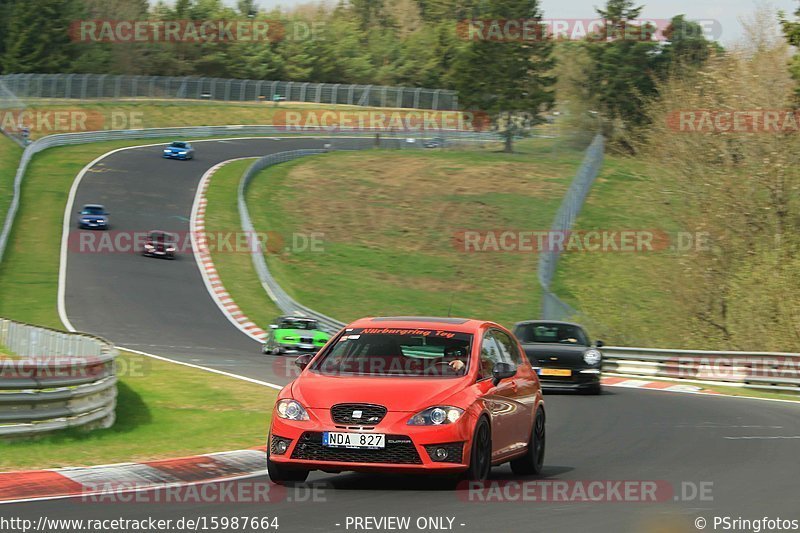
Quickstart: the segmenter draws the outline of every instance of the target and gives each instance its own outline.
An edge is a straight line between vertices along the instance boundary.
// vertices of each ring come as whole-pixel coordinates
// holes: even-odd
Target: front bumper
[[[317,346],[313,344],[278,344],[282,352],[286,354],[314,354],[318,352],[323,346]]]
[[[173,251],[144,250],[143,255],[150,257],[174,258],[175,251]]]
[[[413,413],[399,412],[388,412],[383,420],[372,429],[359,429],[334,423],[328,409],[307,409],[311,420],[299,422],[273,417],[268,444],[270,448],[270,460],[282,465],[329,472],[353,471],[364,472],[399,472],[454,473],[467,469],[473,428],[466,416],[454,424],[439,426],[408,426],[407,421]],[[382,433],[386,435],[385,449],[362,449],[330,448],[322,445],[322,435],[323,431],[333,431],[359,433]],[[275,444],[278,439],[289,440],[288,450],[281,454],[276,454]],[[449,452],[446,459],[438,461],[432,460],[432,455],[437,448],[444,448]]]
[[[571,376],[546,376],[541,375],[541,369],[537,370],[542,388],[546,390],[584,390],[593,389],[599,386],[601,382],[601,373],[596,369],[582,369],[579,368],[575,369],[571,369]]]
[[[108,226],[107,222],[99,223],[101,222],[91,222],[79,221],[79,227],[82,229],[106,229]]]
[[[189,155],[189,154],[166,153],[163,153],[163,157],[165,158],[172,159],[178,159],[183,160],[188,159]]]

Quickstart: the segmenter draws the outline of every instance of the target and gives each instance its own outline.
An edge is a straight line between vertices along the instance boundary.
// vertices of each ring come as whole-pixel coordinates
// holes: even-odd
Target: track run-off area
[[[697,531],[696,520],[703,517],[712,531],[714,517],[796,519],[797,469],[800,446],[800,404],[619,388],[607,388],[600,397],[547,394],[547,449],[542,477],[515,478],[507,465],[493,470],[487,489],[453,488],[431,477],[312,473],[308,487],[288,488],[271,486],[265,476],[219,483],[216,491],[244,495],[237,504],[225,499],[171,501],[151,489],[127,498],[71,498],[0,505],[1,516],[60,519],[172,519],[208,517],[276,517],[281,532],[390,530],[392,522],[353,522],[352,517],[411,517],[408,530],[503,531]],[[233,326],[209,294],[193,255],[182,253],[176,261],[153,260],[134,253],[86,253],[67,245],[62,264],[63,298],[62,317],[77,330],[100,335],[123,347],[282,386],[290,380],[272,355],[261,355],[259,344]],[[196,144],[196,159],[184,162],[161,159],[161,144],[118,150],[98,160],[84,172],[75,190],[70,231],[76,228],[75,212],[85,203],[103,203],[111,214],[112,232],[144,232],[157,229],[186,234],[197,187],[204,172],[222,161],[305,148],[323,148],[325,138],[263,138],[203,141]],[[598,501],[574,501],[584,489]],[[638,496],[615,482],[628,481]],[[262,487],[268,487],[270,501],[265,501]],[[337,139],[337,146],[346,147],[347,140]],[[210,436],[226,428],[212,428]]]

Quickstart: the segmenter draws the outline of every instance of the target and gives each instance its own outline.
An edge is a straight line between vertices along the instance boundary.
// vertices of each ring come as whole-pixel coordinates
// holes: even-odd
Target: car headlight
[[[154,246],[150,244],[146,244],[144,245],[145,249],[153,249],[154,247]]]
[[[602,355],[600,351],[595,349],[590,349],[585,352],[583,357],[585,362],[590,365],[594,365],[600,362]]]
[[[286,336],[282,339],[285,341],[288,341],[293,342],[297,340],[297,338],[292,336]]]
[[[441,425],[454,423],[463,415],[464,410],[456,407],[448,406],[436,406],[424,410],[416,414],[409,419],[408,425],[428,426],[433,425]]]
[[[171,251],[169,252],[175,251],[175,247],[174,247],[171,246],[166,248],[166,251]]]
[[[185,155],[188,153],[185,151],[179,151],[178,154],[181,155]]]
[[[302,405],[297,401],[289,399],[284,399],[277,402],[276,409],[279,417],[285,419],[299,421],[309,420],[308,414]]]

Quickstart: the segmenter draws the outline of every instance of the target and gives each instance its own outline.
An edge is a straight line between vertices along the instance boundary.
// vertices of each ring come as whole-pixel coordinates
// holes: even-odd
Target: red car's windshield
[[[419,329],[375,328],[356,328],[344,331],[337,339],[335,343],[320,356],[312,367],[312,371],[328,375],[400,376],[413,377],[455,377],[465,375],[468,370],[472,335],[463,333],[437,330]]]

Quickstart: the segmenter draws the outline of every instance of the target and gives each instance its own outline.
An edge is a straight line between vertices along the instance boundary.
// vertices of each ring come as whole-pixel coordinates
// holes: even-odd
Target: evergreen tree
[[[512,152],[514,136],[524,135],[532,125],[542,122],[544,112],[552,107],[555,97],[552,87],[555,81],[552,71],[554,66],[552,41],[544,36],[529,41],[513,40],[500,41],[482,40],[471,41],[457,53],[452,70],[453,84],[458,91],[460,102],[463,108],[479,110],[492,118],[505,139],[505,151]],[[528,19],[541,21],[542,15],[538,0],[491,0],[486,7],[480,18],[495,19]]]
[[[13,2],[7,14],[8,19],[5,37],[5,47],[0,63],[4,73],[53,73],[68,72],[76,51],[76,43],[71,43],[69,33],[70,23],[77,18],[78,8],[75,0],[38,0],[34,8],[27,2],[18,1]]]
[[[590,64],[583,83],[585,96],[606,120],[606,128],[610,124],[619,124],[628,129],[644,125],[648,121],[644,109],[645,103],[657,93],[655,76],[660,54],[659,43],[654,40],[655,27],[635,21],[643,7],[634,7],[632,0],[609,0],[605,8],[595,10],[606,22],[606,26],[596,35],[587,37],[586,45]],[[627,149],[633,149],[623,141]]]

